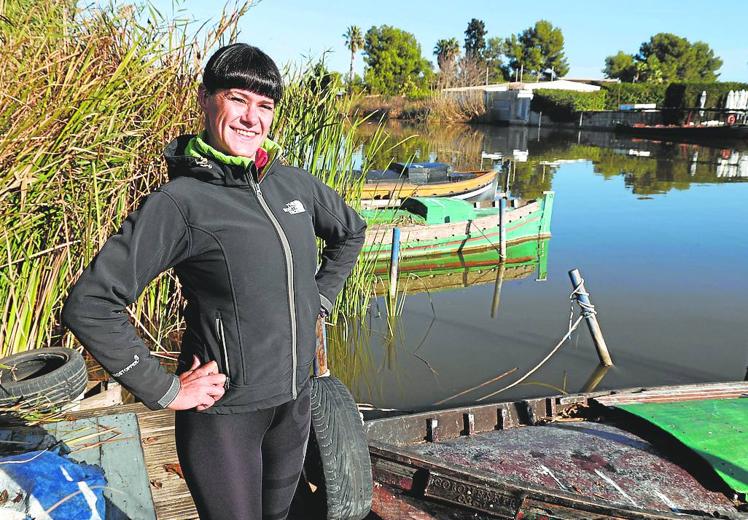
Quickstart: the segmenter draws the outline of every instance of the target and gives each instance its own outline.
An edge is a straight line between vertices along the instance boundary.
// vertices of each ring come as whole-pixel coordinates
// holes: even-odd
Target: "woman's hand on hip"
[[[185,410],[194,408],[200,411],[209,408],[222,397],[225,391],[224,386],[226,376],[218,372],[218,366],[214,360],[202,365],[195,355],[192,368],[179,376],[181,387],[179,392],[168,408],[174,410]]]

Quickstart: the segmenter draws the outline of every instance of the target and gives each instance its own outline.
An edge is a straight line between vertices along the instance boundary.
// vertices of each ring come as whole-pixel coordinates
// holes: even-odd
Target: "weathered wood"
[[[500,246],[500,253],[502,260],[506,260],[507,236],[507,229],[508,221],[506,213],[506,198],[499,199],[499,220]]]
[[[170,410],[151,411],[141,404],[137,403],[117,407],[82,411],[72,413],[71,417],[102,417],[114,413],[133,412],[137,414],[146,470],[157,518],[159,520],[198,520],[198,516],[191,496],[183,478],[172,472],[167,470],[168,465],[179,465],[174,442],[174,412]]]
[[[589,296],[586,292],[583,279],[578,269],[574,269],[568,272],[575,292],[575,297],[582,308],[585,318],[600,360],[601,365],[606,366],[613,366],[613,362],[610,355],[595,313],[593,312],[586,312],[586,307],[592,306]]]
[[[506,252],[506,244],[504,244],[504,252],[497,271],[492,299],[491,312],[491,318],[494,319],[498,314],[498,310],[499,310],[501,293],[506,271],[506,258],[505,254]]]
[[[554,518],[693,518],[700,507],[711,507],[729,514],[735,507],[723,494],[703,488],[688,471],[664,458],[647,459],[650,450],[645,441],[633,434],[598,422],[581,423],[577,409],[627,402],[649,402],[653,400],[709,399],[729,396],[737,398],[748,394],[748,382],[730,382],[713,384],[631,389],[532,399],[508,403],[435,411],[367,422],[366,427],[376,478],[392,485],[407,484],[411,496],[431,497],[486,513],[500,512],[501,516],[516,517],[546,514]],[[505,477],[515,474],[510,466],[524,456],[527,471],[554,476],[560,488]],[[648,468],[637,463],[666,467],[674,489],[652,489],[647,483]],[[582,485],[573,476],[573,471],[585,470],[594,479],[586,485],[606,487],[606,499],[579,491],[569,484]],[[644,484],[636,489],[644,502],[636,502],[626,495],[629,474],[642,475]],[[545,465],[557,471],[571,465],[572,474],[562,478],[562,485]],[[671,512],[668,495],[678,503],[689,504],[684,511]],[[580,440],[597,443],[588,458]],[[597,408],[583,414],[598,418],[603,409]],[[617,451],[610,453],[610,463],[596,455],[610,452],[614,446]],[[564,449],[572,451],[554,454],[562,437]],[[505,466],[504,476],[488,469]],[[608,465],[620,463],[619,473]],[[542,425],[532,428],[514,428],[532,424]],[[544,441],[530,432],[545,434]],[[495,439],[494,444],[484,444],[487,438]],[[511,429],[507,433],[491,431],[497,429]],[[615,443],[610,447],[605,439],[614,439]],[[513,495],[522,500],[510,504]],[[434,425],[438,425],[438,436],[434,436]],[[604,474],[597,483],[598,470]],[[553,465],[554,456],[560,459]]]

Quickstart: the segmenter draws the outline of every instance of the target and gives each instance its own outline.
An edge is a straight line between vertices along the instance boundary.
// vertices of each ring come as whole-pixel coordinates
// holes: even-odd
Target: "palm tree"
[[[456,38],[451,38],[449,39],[442,39],[438,40],[434,48],[434,53],[437,57],[437,62],[439,67],[442,72],[448,72],[452,71],[456,60],[460,53],[460,44]]]
[[[349,73],[349,89],[351,88],[353,80],[353,69],[356,51],[357,52],[364,48],[364,39],[361,30],[358,26],[353,25],[348,27],[346,33],[343,34],[346,46],[351,52],[350,68]]]

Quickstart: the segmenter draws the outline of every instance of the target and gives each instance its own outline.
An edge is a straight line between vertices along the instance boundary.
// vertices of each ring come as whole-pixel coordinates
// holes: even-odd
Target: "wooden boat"
[[[419,256],[404,258],[399,265],[399,290],[409,294],[424,292],[434,292],[492,283],[493,285],[499,276],[505,281],[527,278],[535,273],[537,279],[544,280],[547,276],[548,248],[550,238],[541,238],[513,243],[507,247],[507,258],[502,271],[500,266],[501,258],[498,250],[492,248],[464,253],[446,253],[423,257]],[[376,295],[384,295],[388,290],[389,260],[381,259],[375,263],[374,272],[380,282],[375,285]]]
[[[412,518],[422,518],[412,511],[435,518],[618,518],[633,519],[714,517],[725,518],[745,518],[748,476],[748,381],[566,395],[428,412],[366,421],[366,427],[376,487],[373,509],[379,519],[400,518],[388,512],[409,510]]]
[[[389,170],[369,172],[361,193],[362,206],[367,208],[393,206],[410,197],[453,197],[469,200],[476,200],[484,194],[492,194],[495,189],[498,172],[494,170],[459,172],[452,172],[450,167],[443,163],[418,163],[406,164],[394,163]]]
[[[417,197],[406,200],[399,209],[365,210],[361,212],[369,224],[362,253],[377,262],[389,258],[392,245],[392,229],[396,226],[400,228],[400,262],[410,258],[449,254],[465,253],[499,248],[499,209],[495,203],[491,207],[481,208],[464,201],[448,198]],[[507,245],[550,237],[550,226],[554,196],[554,192],[545,192],[543,198],[529,201],[512,200],[512,206],[505,210]]]

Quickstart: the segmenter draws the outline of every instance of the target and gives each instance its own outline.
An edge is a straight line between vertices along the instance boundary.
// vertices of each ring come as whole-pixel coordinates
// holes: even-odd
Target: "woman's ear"
[[[198,101],[199,105],[204,112],[207,109],[208,95],[209,95],[205,86],[201,84],[198,89]]]

